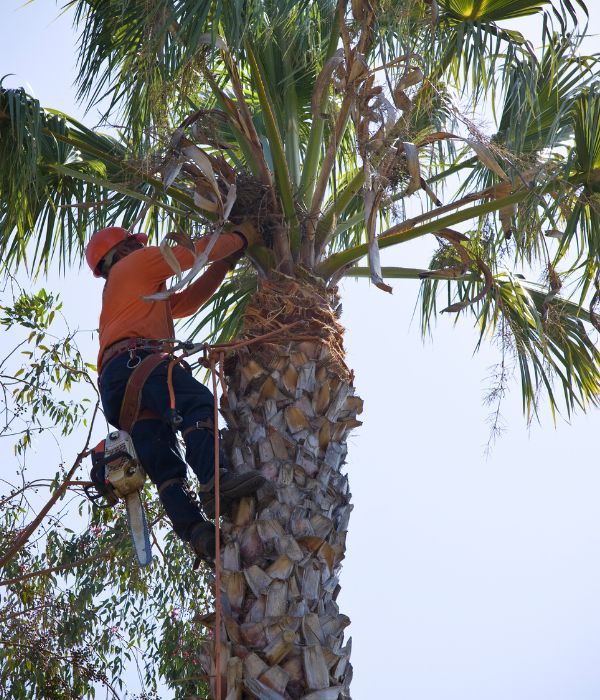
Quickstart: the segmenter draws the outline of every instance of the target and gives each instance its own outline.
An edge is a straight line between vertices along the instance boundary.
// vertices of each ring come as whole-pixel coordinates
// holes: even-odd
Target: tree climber
[[[225,232],[218,239],[209,256],[210,266],[192,285],[162,301],[146,301],[144,297],[165,290],[167,280],[174,273],[157,246],[147,246],[147,236],[142,233],[132,234],[122,227],[111,227],[95,232],[86,249],[86,259],[95,276],[105,278],[99,328],[100,348],[98,358],[99,388],[106,419],[114,426],[125,429],[124,411],[130,410],[130,433],[139,459],[146,472],[158,488],[159,497],[177,535],[192,546],[199,560],[215,557],[215,526],[206,520],[194,495],[186,482],[187,466],[179,451],[176,430],[180,430],[186,447],[185,457],[200,482],[200,500],[207,514],[212,517],[214,505],[214,451],[213,394],[179,363],[172,366],[172,388],[175,398],[175,416],[172,411],[168,384],[169,346],[163,341],[174,338],[173,319],[191,315],[214,294],[228,271],[233,268],[248,246],[258,237],[254,230]],[[255,493],[266,480],[255,469],[237,475],[226,469],[220,473],[220,495],[224,503]],[[194,254],[184,246],[178,244],[171,249],[182,270],[189,269],[194,263]],[[208,236],[194,242],[196,255],[206,250]],[[138,365],[137,380],[128,382]],[[137,382],[139,389],[130,389]]]

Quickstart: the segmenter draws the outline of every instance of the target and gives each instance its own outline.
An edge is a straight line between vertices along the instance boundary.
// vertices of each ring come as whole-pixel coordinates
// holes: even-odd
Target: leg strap
[[[212,418],[208,418],[197,422],[187,427],[182,433],[182,437],[185,438],[187,434],[195,430],[204,430],[214,434],[214,423]]]
[[[141,397],[144,384],[154,369],[166,359],[168,355],[161,353],[153,353],[144,358],[133,371],[128,380],[124,394],[119,417],[119,427],[130,434],[133,426],[140,416],[140,411]],[[146,414],[144,418],[152,417]]]

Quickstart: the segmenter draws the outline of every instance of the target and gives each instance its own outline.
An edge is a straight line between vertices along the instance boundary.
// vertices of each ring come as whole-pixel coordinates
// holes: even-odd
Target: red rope
[[[176,364],[181,361],[181,358],[174,358],[169,362],[167,372],[167,385],[169,394],[171,411],[174,412],[176,409],[176,399],[174,391],[172,376],[173,374],[173,369]]]

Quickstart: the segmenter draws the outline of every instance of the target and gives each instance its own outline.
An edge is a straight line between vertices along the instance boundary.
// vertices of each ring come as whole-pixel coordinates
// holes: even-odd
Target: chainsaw
[[[141,495],[146,475],[137,457],[132,439],[128,433],[122,430],[116,430],[111,433],[93,449],[91,477],[93,485],[85,487],[86,495],[98,507],[114,507],[120,499],[125,501],[128,525],[137,559],[141,567],[151,563],[152,556],[148,526]]]

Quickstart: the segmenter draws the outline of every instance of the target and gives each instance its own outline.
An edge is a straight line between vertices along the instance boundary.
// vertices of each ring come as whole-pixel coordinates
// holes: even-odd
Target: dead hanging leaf
[[[440,207],[444,204],[439,199],[435,193],[422,176],[420,181],[421,187],[436,206]]]
[[[315,83],[311,101],[311,109],[314,117],[320,116],[326,119],[329,115],[321,110],[324,94],[329,87],[333,79],[333,75],[335,71],[344,61],[344,49],[338,49],[334,55],[325,63]]]
[[[513,222],[514,218],[517,214],[517,204],[515,203],[502,208],[499,211],[499,217],[502,229],[506,239],[511,239],[513,232]]]
[[[380,191],[377,192],[370,188],[364,195],[365,213],[365,220],[368,237],[368,258],[371,281],[379,288],[388,293],[392,293],[392,288],[384,282],[382,275],[380,257],[378,244],[375,232],[375,225],[378,208],[383,193]],[[364,181],[368,181],[366,177]]]
[[[179,280],[181,279],[182,273],[181,267],[172,249],[168,244],[168,240],[166,237],[160,244],[159,248],[164,258],[167,263]]]
[[[396,107],[404,112],[409,112],[412,110],[413,106],[412,102],[405,92],[401,90],[395,90],[393,93],[393,100]]]
[[[209,183],[220,206],[221,204],[221,198],[218,184],[210,159],[204,152],[204,151],[194,144],[186,140],[185,144],[181,150],[184,155],[195,163]]]
[[[218,203],[201,195],[197,192],[194,192],[193,199],[195,204],[198,208],[209,212],[214,213],[218,211],[219,207]]]
[[[406,158],[410,181],[406,193],[407,196],[412,194],[421,188],[421,176],[418,151],[414,143],[406,142],[402,142],[403,151]]]
[[[348,78],[348,83],[365,79],[369,76],[369,67],[364,57],[360,53],[356,53],[350,71]]]
[[[229,54],[229,50],[225,40],[220,36],[216,34],[208,33],[204,33],[197,38],[197,43],[202,45],[213,46]]]
[[[379,109],[383,116],[382,121],[386,131],[396,123],[397,116],[397,112],[393,104],[381,94],[377,94],[373,102],[373,109]]]
[[[237,197],[237,187],[235,183],[231,183],[229,186],[225,202],[223,206],[223,220],[226,221],[229,217],[229,215]]]
[[[482,143],[472,139],[465,138],[464,140],[475,152],[481,162],[490,170],[503,180],[508,181],[509,179],[507,175],[494,157],[490,149]]]
[[[195,249],[193,241],[191,237],[186,233],[182,231],[175,231],[167,234],[164,239],[163,244],[167,241],[172,241],[179,245],[183,246],[195,254]]]
[[[180,126],[173,133],[171,137],[170,144],[171,149],[176,150],[178,149],[181,139],[184,134],[184,127]]]
[[[222,231],[220,226],[211,236],[205,249],[201,254],[197,256],[189,272],[174,285],[167,290],[143,297],[148,301],[162,301],[167,299],[173,294],[183,288],[187,283],[191,281],[204,266],[208,260],[209,256],[217,241]],[[181,268],[179,273],[181,276]]]
[[[183,163],[177,158],[171,158],[162,169],[163,181],[163,187],[165,191],[171,186],[176,179],[180,172],[182,168]]]
[[[409,88],[423,81],[424,75],[421,69],[417,68],[412,68],[407,70],[397,83],[394,91],[404,91]]]

